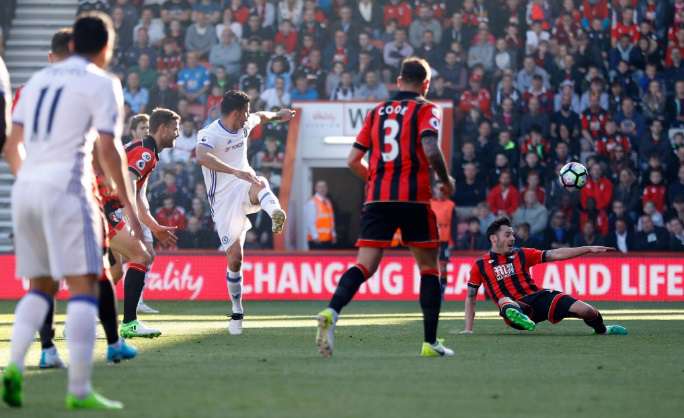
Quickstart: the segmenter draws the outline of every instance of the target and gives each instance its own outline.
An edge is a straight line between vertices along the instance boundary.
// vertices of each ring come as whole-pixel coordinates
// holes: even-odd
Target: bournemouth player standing
[[[343,274],[328,307],[318,314],[317,345],[322,356],[332,356],[335,324],[342,308],[349,303],[365,280],[374,274],[382,258],[384,248],[390,248],[395,231],[399,228],[404,244],[410,248],[421,272],[420,301],[424,324],[424,341],[420,356],[429,357],[452,356],[454,352],[446,347],[436,338],[441,302],[438,262],[439,241],[435,215],[430,207],[431,191],[431,166],[443,184],[444,193],[450,195],[453,190],[453,180],[449,177],[444,159],[438,144],[438,137],[441,126],[439,109],[424,98],[430,83],[430,68],[426,60],[408,57],[402,64],[397,83],[400,92],[389,101],[381,103],[368,113],[348,159],[348,165],[356,175],[367,180],[366,201],[362,210],[360,236],[356,244],[359,249],[356,264]],[[365,154],[369,154],[368,163],[364,161]]]
[[[102,270],[102,225],[93,191],[92,157],[95,140],[100,163],[121,193],[121,198],[135,236],[142,234],[128,180],[120,138],[122,129],[123,97],[121,86],[117,79],[103,70],[111,60],[115,34],[110,17],[99,13],[89,13],[78,18],[73,26],[74,56],[44,69],[33,75],[26,85],[13,115],[13,131],[6,145],[5,154],[11,169],[17,178],[12,191],[12,206],[16,248],[17,276],[30,278],[30,290],[17,305],[11,339],[10,360],[3,374],[3,400],[11,406],[22,406],[22,386],[25,355],[36,333],[43,323],[54,289],[53,280],[65,278],[71,294],[67,307],[67,343],[70,354],[66,406],[71,409],[121,409],[122,403],[108,400],[96,393],[91,386],[92,359],[95,340],[95,321],[97,314],[97,280]]]
[[[159,161],[159,154],[163,149],[173,147],[178,136],[180,116],[171,110],[160,108],[152,110],[149,123],[150,135],[139,141],[133,141],[125,145],[128,165],[131,176],[131,188],[135,194],[137,200],[138,214],[143,224],[143,241],[146,247],[146,253],[140,252],[140,248],[128,239],[126,230],[120,230],[111,240],[112,249],[116,252],[123,255],[129,261],[124,280],[124,316],[120,332],[121,336],[125,338],[146,337],[150,338],[160,336],[162,331],[148,327],[137,319],[137,308],[145,283],[145,278],[154,257],[153,242],[155,237],[165,245],[172,245],[176,243],[175,228],[160,225],[151,214],[146,194],[149,176]],[[138,254],[144,259],[137,258]]]
[[[243,92],[229,91],[224,94],[221,106],[221,117],[199,131],[196,152],[197,162],[201,165],[212,214],[220,240],[222,250],[226,252],[228,263],[226,278],[229,295],[232,303],[232,310],[229,332],[232,336],[242,334],[242,322],[244,314],[242,303],[242,270],[243,248],[247,231],[252,227],[246,215],[257,212],[262,209],[271,217],[273,233],[281,233],[287,216],[269,186],[265,178],[256,176],[247,159],[247,146],[251,130],[260,124],[272,121],[286,122],[294,118],[294,111],[285,108],[277,112],[263,112],[250,113],[249,97]]]
[[[505,322],[514,329],[533,331],[537,323],[547,320],[554,324],[568,317],[581,319],[598,334],[627,335],[627,330],[619,325],[605,325],[602,316],[597,309],[562,292],[539,288],[530,275],[530,268],[540,263],[570,259],[587,254],[603,253],[615,249],[599,246],[587,246],[575,248],[561,248],[543,251],[527,248],[514,248],[515,239],[510,220],[504,217],[494,221],[487,230],[487,236],[491,243],[491,248],[489,253],[477,259],[471,268],[471,272],[465,308],[465,325],[464,334],[472,334],[477,292],[480,285],[484,284],[488,296],[496,303]]]

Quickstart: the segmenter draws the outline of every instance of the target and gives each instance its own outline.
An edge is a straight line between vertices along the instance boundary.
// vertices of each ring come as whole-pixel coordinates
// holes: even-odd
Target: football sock
[[[129,263],[127,273],[126,271],[124,282],[124,315],[123,322],[128,323],[137,319],[137,306],[139,301],[145,284],[146,268],[144,265],[135,263]]]
[[[99,318],[106,335],[107,343],[111,345],[117,342],[119,338],[118,333],[118,322],[116,306],[116,300],[113,285],[110,280],[98,280],[99,291],[98,310]]]
[[[67,333],[67,345],[69,350],[68,387],[68,392],[78,397],[83,398],[91,392],[90,382],[92,369],[93,353],[96,335],[96,322],[98,302],[96,297],[87,295],[75,295],[69,301],[67,307],[66,329]]]
[[[48,349],[54,346],[54,342],[53,341],[55,333],[54,326],[54,311],[55,299],[50,297],[49,302],[49,307],[43,323],[39,331],[40,338],[41,342],[41,349]]]
[[[584,322],[590,327],[594,329],[597,334],[604,334],[606,331],[606,327],[603,321],[602,315],[598,311],[594,310],[594,315],[589,318],[584,318]]]
[[[437,330],[441,305],[441,293],[440,284],[437,272],[421,272],[420,297],[420,305],[423,313],[424,335],[424,341],[431,344],[437,343]]]
[[[243,313],[242,298],[242,272],[240,271],[235,272],[228,270],[226,280],[227,278],[227,285],[229,294],[232,304],[232,312],[241,314]]]
[[[350,302],[358,290],[359,288],[368,277],[368,273],[364,266],[358,264],[351,267],[341,276],[339,283],[331,300],[328,306],[338,314],[341,312],[342,308]]]
[[[34,290],[30,290],[19,302],[16,307],[10,347],[10,362],[15,364],[22,371],[24,367],[24,362],[26,353],[33,340],[38,329],[43,325],[52,297],[42,292]]]
[[[269,187],[265,187],[257,194],[259,204],[264,211],[271,217],[274,211],[281,208],[279,201],[275,196]]]

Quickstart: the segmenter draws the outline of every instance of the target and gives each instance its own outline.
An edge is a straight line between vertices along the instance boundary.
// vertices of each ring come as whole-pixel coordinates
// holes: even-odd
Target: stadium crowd
[[[197,130],[218,116],[217,106],[225,89],[242,88],[252,99],[251,110],[274,109],[302,100],[382,100],[390,97],[401,59],[414,55],[426,58],[434,69],[430,100],[449,100],[455,104],[452,174],[458,183],[453,197],[457,213],[452,230],[454,248],[464,250],[489,248],[482,233],[498,214],[511,216],[521,245],[542,248],[594,244],[614,245],[621,251],[684,251],[684,0],[358,0],[80,0],[80,10],[103,9],[112,15],[118,35],[113,69],[123,82],[128,116],[162,106],[177,110],[183,118],[182,132],[173,151],[162,153],[163,171],[150,183],[151,203],[159,222],[180,228],[179,248],[217,248],[201,173],[192,159]],[[283,164],[287,126],[273,124],[254,131],[248,152],[252,166],[278,190]],[[579,192],[569,193],[559,186],[556,172],[568,161],[580,161],[590,169],[588,184]],[[249,248],[271,248],[270,218],[256,215],[245,245]]]

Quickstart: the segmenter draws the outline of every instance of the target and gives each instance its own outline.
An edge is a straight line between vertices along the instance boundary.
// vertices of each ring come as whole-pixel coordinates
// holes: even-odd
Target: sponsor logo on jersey
[[[152,160],[152,158],[151,154],[147,152],[143,152],[141,156],[141,157],[144,161],[148,162]]]
[[[221,239],[222,244],[226,245],[229,241],[229,237],[226,235],[224,235]]]
[[[515,273],[514,265],[511,263],[501,265],[493,267],[494,272],[498,281],[502,280],[506,278],[514,275]]]
[[[143,170],[145,168],[146,162],[141,159],[136,162],[136,166],[139,170]]]

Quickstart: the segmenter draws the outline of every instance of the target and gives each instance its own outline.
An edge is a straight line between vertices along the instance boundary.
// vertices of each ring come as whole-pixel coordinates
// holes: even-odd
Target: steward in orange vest
[[[328,192],[327,184],[323,181],[316,182],[316,192],[308,202],[305,208],[305,214],[307,234],[307,238],[310,249],[331,249],[337,240],[335,229],[335,220],[333,207],[327,196]]]

